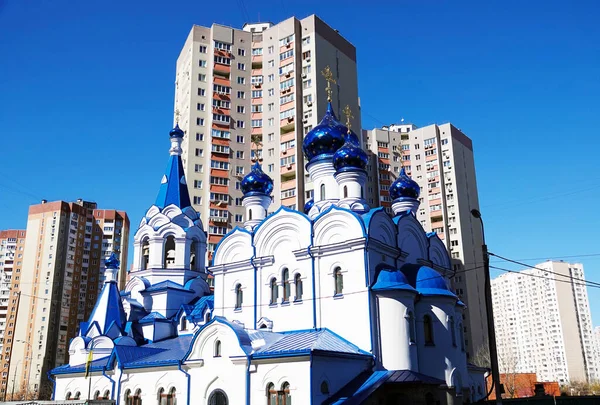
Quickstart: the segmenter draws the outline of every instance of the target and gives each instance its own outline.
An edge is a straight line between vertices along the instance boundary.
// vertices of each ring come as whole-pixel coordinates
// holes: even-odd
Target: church
[[[464,404],[486,397],[484,376],[489,371],[467,363],[462,325],[465,306],[449,288],[453,272],[447,249],[435,233],[426,233],[415,217],[419,204],[420,188],[403,170],[390,188],[394,214],[393,218],[380,207],[370,207],[363,197],[367,158],[355,133],[337,120],[330,102],[322,121],[306,135],[302,147],[315,193],[302,212],[282,207],[269,215],[273,182],[257,161],[241,183],[245,213],[244,227],[231,230],[217,246],[209,266],[206,262],[206,236],[201,218],[191,205],[181,159],[183,134],[177,125],[170,133],[170,156],[155,203],[147,210],[134,236],[134,265],[124,292],[117,289],[116,276],[119,263],[113,254],[105,263],[105,282],[95,308],[69,346],[69,363],[48,372],[54,385],[53,400],[107,399],[119,405],[178,405],[404,404]],[[207,275],[214,276],[214,292],[207,283]]]

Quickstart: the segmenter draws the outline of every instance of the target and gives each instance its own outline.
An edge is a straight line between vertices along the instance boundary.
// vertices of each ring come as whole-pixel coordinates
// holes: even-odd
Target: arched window
[[[325,189],[325,184],[321,184],[320,189],[320,198],[321,200],[325,200],[326,196]]]
[[[425,345],[434,345],[433,326],[432,318],[428,315],[423,316],[423,321],[424,337]]]
[[[277,405],[277,389],[276,391],[275,386],[272,382],[267,385],[266,391],[267,401],[267,405]]]
[[[195,271],[197,270],[197,262],[196,258],[197,254],[197,248],[198,244],[195,240],[191,242],[190,251],[190,262],[189,267],[190,265],[190,270]]]
[[[100,391],[98,390],[96,391],[95,392],[93,398],[94,400],[98,400],[100,397]]]
[[[65,397],[66,400],[71,400],[72,393],[70,391],[68,392],[67,393]]]
[[[456,337],[456,330],[453,316],[450,316],[449,319],[450,326],[450,330],[453,348],[457,346]]]
[[[320,389],[321,393],[325,395],[327,395],[329,394],[329,390],[328,383],[325,381],[324,380],[321,384]]]
[[[164,246],[163,259],[163,268],[172,268],[175,264],[175,240],[174,236],[169,235],[166,239]]]
[[[211,315],[209,311],[208,310],[205,314],[205,323],[208,323],[210,321],[211,317]]]
[[[465,347],[464,330],[463,326],[460,322],[459,325],[459,334],[461,349],[463,351],[465,351]]]
[[[180,329],[183,331],[187,330],[187,318],[184,314],[181,318],[180,323]]]
[[[157,393],[157,397],[158,405],[164,405],[164,404],[166,401],[166,396],[164,393],[164,388],[160,387]]]
[[[74,398],[75,400],[79,400],[81,396],[81,393],[78,391],[77,391]]]
[[[176,397],[176,391],[175,387],[172,387],[166,397],[166,404],[164,405],[175,405],[176,401],[175,399]]]
[[[343,189],[343,197],[346,198],[348,197],[348,190],[347,186],[344,186]]]
[[[291,405],[292,401],[291,402],[290,386],[288,382],[284,382],[281,387],[281,389],[278,393],[278,405]]]
[[[248,212],[248,220],[252,220],[252,209],[249,209]]]
[[[409,336],[409,343],[413,343],[413,345],[416,341],[415,332],[415,321],[414,316],[412,311],[409,311],[406,317],[408,326]]]
[[[237,284],[235,288],[235,309],[241,309],[243,301],[243,293],[241,284]]]
[[[303,292],[301,274],[297,273],[294,278],[295,290],[295,295],[296,293],[295,300],[297,301],[302,300],[302,296]]]
[[[130,405],[142,405],[142,400],[141,398],[142,394],[141,389],[137,389],[135,394],[132,398],[132,404]]]
[[[214,390],[211,394],[208,401],[208,405],[228,405],[228,399],[226,395],[223,391],[219,390]]]
[[[148,268],[149,258],[149,242],[147,238],[142,242],[142,258],[141,269],[144,270]]]
[[[289,280],[289,270],[285,267],[282,272],[283,292],[283,300],[284,302],[288,302],[291,294],[291,286]]]
[[[278,293],[278,288],[276,278],[272,278],[270,282],[271,295],[270,300],[270,304],[272,305],[277,303]]]
[[[342,268],[336,267],[334,271],[335,292],[335,295],[339,295],[343,294],[343,277],[341,269]]]
[[[110,392],[109,390],[105,390],[103,397],[104,400],[106,400],[110,399]]]
[[[221,348],[222,344],[221,344],[220,340],[217,339],[215,342],[214,347],[214,357],[221,357]]]
[[[129,389],[127,389],[124,394],[124,397],[125,405],[132,405],[133,400],[132,399],[131,394],[131,390]]]

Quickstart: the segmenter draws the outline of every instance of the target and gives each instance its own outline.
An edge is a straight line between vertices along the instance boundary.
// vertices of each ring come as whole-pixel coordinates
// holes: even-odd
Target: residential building
[[[96,203],[79,200],[72,202],[59,201],[49,202],[42,200],[41,204],[33,205],[29,209],[26,236],[24,236],[22,265],[19,280],[13,280],[11,298],[18,291],[18,305],[15,315],[16,320],[10,350],[4,350],[3,364],[9,363],[9,379],[6,386],[10,394],[13,390],[21,396],[48,396],[52,388],[45,373],[58,364],[63,364],[68,359],[67,344],[77,333],[80,323],[90,315],[98,295],[98,286],[103,284],[101,269],[105,257],[116,251],[125,264],[127,260],[129,221],[126,213],[122,211],[99,209]],[[125,283],[126,275],[120,272],[121,286]]]
[[[452,291],[444,270],[450,265],[450,255],[436,233],[425,233],[415,216],[420,186],[407,177],[399,177],[392,187],[394,218],[379,207],[368,207],[363,197],[366,154],[328,107],[321,125],[308,133],[302,144],[309,174],[316,190],[314,204],[304,213],[282,206],[269,216],[274,182],[257,161],[240,182],[247,219],[223,238],[208,269],[214,276],[214,295],[209,288],[204,262],[207,238],[200,215],[192,208],[180,157],[184,133],[178,126],[170,132],[171,154],[158,196],[144,215],[134,236],[134,269],[123,293],[113,280],[119,263],[115,256],[107,260],[105,283],[93,313],[69,345],[69,363],[50,371],[55,380],[54,401],[83,400],[89,391],[92,398],[126,403],[191,403],[203,405],[324,404],[456,404],[485,398],[485,369],[467,364],[462,327],[464,306]]]
[[[391,214],[392,202],[389,193],[390,186],[403,170],[421,187],[420,206],[416,217],[427,232],[436,232],[451,254],[452,261],[453,287],[457,294],[467,306],[465,313],[465,338],[469,357],[488,347],[487,319],[484,289],[485,272],[483,267],[481,223],[471,215],[470,210],[479,208],[472,140],[452,124],[432,125],[418,128],[415,124],[401,124],[362,132],[367,149],[377,157],[377,173],[370,171],[372,180],[368,184],[367,194],[371,204],[377,201]]]
[[[592,329],[592,322],[583,268],[582,264],[551,261],[547,261],[524,271],[503,274],[492,281],[493,304],[500,373],[536,373],[538,381],[557,381],[562,385],[575,381],[595,382],[598,378],[597,359]]]
[[[214,24],[210,27],[193,26],[177,61],[175,97],[175,120],[185,132],[182,160],[193,206],[207,223],[209,256],[225,233],[244,222],[240,181],[249,171],[254,157],[260,157],[266,172],[274,178],[273,207],[284,206],[301,210],[306,200],[312,197],[312,185],[304,167],[301,146],[305,134],[318,124],[318,118],[326,112],[327,100],[322,72],[329,65],[336,84],[332,105],[338,116],[347,104],[355,115],[351,122],[353,128],[360,128],[360,118],[355,47],[315,15],[302,19],[290,18],[277,24],[267,23],[246,24],[240,29]]]
[[[4,230],[0,232],[0,397],[3,398],[6,391],[8,377],[10,354],[13,343],[13,337],[16,320],[17,310],[19,298],[19,286],[23,260],[26,230]]]

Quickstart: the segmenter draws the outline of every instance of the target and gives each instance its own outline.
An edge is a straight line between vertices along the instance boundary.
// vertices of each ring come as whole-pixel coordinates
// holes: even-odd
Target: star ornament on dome
[[[331,87],[331,83],[336,84],[336,80],[333,78],[333,74],[328,64],[321,73],[327,82],[327,85],[326,90],[328,98],[328,102],[332,102],[332,93],[333,89]]]

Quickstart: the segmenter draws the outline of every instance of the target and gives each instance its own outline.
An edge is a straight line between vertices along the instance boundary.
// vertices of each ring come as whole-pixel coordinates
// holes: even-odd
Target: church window
[[[124,395],[125,405],[132,405],[132,401],[131,390],[129,389],[127,389]]]
[[[431,316],[427,315],[426,314],[423,318],[424,337],[425,345],[434,345],[433,326],[433,324]]]
[[[416,341],[415,332],[415,323],[414,316],[412,311],[409,311],[406,318],[407,320],[408,327],[409,333],[409,343],[413,343],[413,345]]]
[[[272,278],[270,282],[271,295],[270,300],[270,304],[272,305],[277,303],[278,293],[278,289],[277,282],[276,278]]]
[[[276,405],[291,405],[291,401],[290,386],[288,382],[284,382],[281,387],[281,389],[278,393],[278,404]]]
[[[181,318],[180,323],[180,329],[183,331],[187,330],[187,319],[185,315],[184,314]]]
[[[289,281],[289,270],[285,267],[282,272],[283,292],[283,301],[285,302],[289,301],[289,300],[291,293],[291,285]]]
[[[344,186],[343,189],[343,197],[346,198],[348,197],[348,190],[347,186]]]
[[[267,398],[267,405],[277,405],[277,392],[273,383],[269,383],[267,386],[266,394]]]
[[[95,392],[93,398],[94,400],[98,400],[100,397],[100,391],[98,390],[96,391]]]
[[[205,323],[208,323],[210,321],[211,317],[210,311],[209,313],[208,310],[205,314]]]
[[[170,268],[174,267],[175,263],[175,240],[173,235],[169,235],[166,239],[164,246],[163,263],[163,268]]]
[[[252,211],[251,208],[248,212],[248,220],[252,220]]]
[[[214,390],[211,394],[209,398],[208,405],[228,405],[228,399],[226,395],[223,391],[219,390]]]
[[[243,300],[243,293],[241,284],[237,284],[235,288],[235,300],[236,298],[235,305],[235,309],[241,309]]]
[[[321,384],[320,389],[321,393],[327,395],[329,394],[329,389],[328,385],[326,381],[323,381]]]
[[[323,184],[321,184],[320,189],[320,198],[321,200],[325,200],[326,196],[325,189],[325,185]]]
[[[214,357],[221,357],[221,349],[222,345],[220,341],[221,340],[216,340],[214,346]]]
[[[107,400],[111,399],[110,398],[110,392],[109,390],[105,390],[104,394],[102,399]]]
[[[78,390],[75,395],[74,400],[80,400],[81,394],[80,390],[79,392]]]
[[[191,242],[190,251],[190,262],[189,266],[192,271],[196,271],[197,269],[197,259],[196,261],[197,253],[197,248],[198,244],[195,240]]]
[[[296,296],[295,299],[297,301],[302,300],[302,293],[303,295],[302,286],[302,281],[301,276],[298,272],[295,276],[294,280]]]
[[[336,267],[334,271],[335,292],[335,295],[339,295],[343,294],[343,277],[342,272],[340,267]]]
[[[453,348],[457,346],[455,325],[453,316],[450,316],[449,319],[450,326],[450,330]]]
[[[169,394],[165,394],[165,392],[164,388],[160,388],[158,392],[158,405],[175,405],[176,401],[176,391],[175,387],[173,387],[169,390]],[[141,401],[140,399],[140,403],[141,405]],[[140,393],[141,395],[141,390]]]
[[[141,393],[141,389],[137,389],[134,396],[132,396],[131,401],[131,405],[142,405]]]
[[[67,392],[65,399],[67,400],[71,400],[71,394],[72,396],[71,392]]]
[[[144,270],[148,268],[149,256],[149,243],[148,239],[145,239],[142,244],[142,258],[141,269]]]

